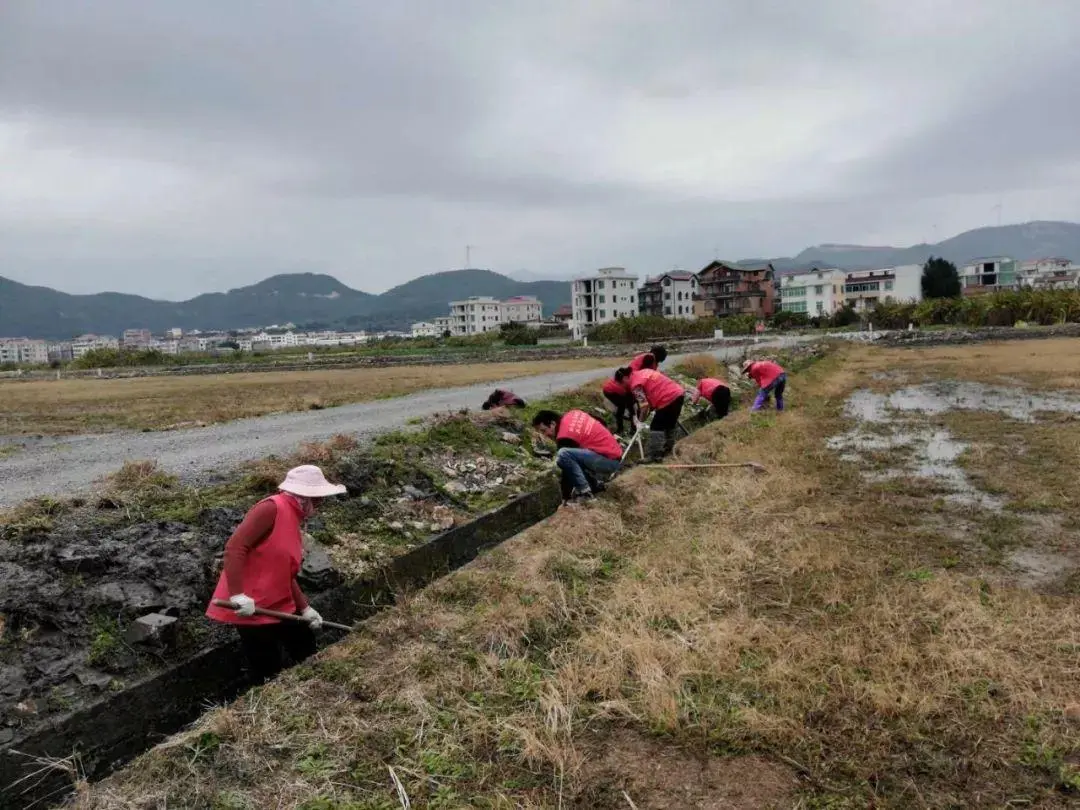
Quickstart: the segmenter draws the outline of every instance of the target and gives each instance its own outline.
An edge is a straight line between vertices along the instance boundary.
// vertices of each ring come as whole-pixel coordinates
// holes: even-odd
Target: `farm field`
[[[633,469],[590,506],[566,509],[370,622],[348,639],[237,702],[218,710],[106,781],[79,791],[80,810],[159,807],[370,809],[413,808],[792,808],[1072,806],[1080,790],[1080,504],[1073,491],[1080,440],[1080,344],[1072,339],[916,349],[845,346],[790,377],[786,413],[736,413],[679,443],[680,462],[756,461],[768,472]]]
[[[37,435],[66,435],[123,430],[159,430],[175,427],[212,424],[275,413],[315,410],[346,404],[404,395],[425,390],[479,384],[547,373],[613,367],[624,358],[583,358],[527,362],[336,369],[113,379],[78,379],[23,382],[13,381],[0,382],[0,436]]]

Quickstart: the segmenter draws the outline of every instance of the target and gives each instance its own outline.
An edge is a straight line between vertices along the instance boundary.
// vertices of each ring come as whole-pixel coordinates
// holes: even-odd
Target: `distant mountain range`
[[[158,301],[139,296],[108,292],[91,295],[71,295],[48,288],[25,285],[0,276],[0,335],[64,339],[84,333],[117,334],[128,328],[145,328],[157,332],[174,327],[206,330],[254,327],[291,322],[311,328],[401,329],[413,322],[447,314],[447,302],[479,294],[504,298],[516,295],[534,295],[543,302],[546,314],[570,302],[570,288],[566,280],[536,280],[535,274],[517,270],[518,280],[486,270],[468,269],[424,275],[377,296],[349,288],[331,276],[309,273],[274,276],[256,284],[222,293],[204,294],[183,302]],[[975,257],[1004,255],[1019,259],[1058,256],[1080,260],[1080,224],[1064,222],[1032,222],[1024,224],[974,229],[936,244],[921,244],[905,248],[826,244],[808,248],[796,256],[742,261],[749,264],[769,261],[781,272],[819,267],[854,269],[923,263],[930,255],[943,257],[959,265]]]
[[[278,275],[253,285],[219,293],[204,294],[183,302],[158,301],[138,296],[109,292],[90,295],[71,295],[43,287],[28,286],[0,276],[0,336],[21,336],[61,340],[85,333],[117,335],[126,329],[143,328],[159,333],[174,326],[190,330],[236,329],[292,322],[312,329],[337,328],[377,330],[406,328],[410,323],[448,314],[448,301],[481,294],[503,298],[519,295],[537,296],[548,313],[571,300],[568,283],[555,281],[517,282],[488,270],[472,269],[451,271],[420,277],[377,296],[349,288],[331,276],[311,273]]]
[[[973,229],[935,244],[919,244],[904,248],[832,244],[824,244],[805,249],[796,256],[754,261],[770,261],[778,271],[800,270],[815,267],[834,267],[851,270],[924,263],[930,256],[945,258],[959,266],[977,257],[1008,256],[1019,260],[1047,257],[1062,257],[1080,261],[1080,224],[1067,222],[1036,221],[1023,224]]]

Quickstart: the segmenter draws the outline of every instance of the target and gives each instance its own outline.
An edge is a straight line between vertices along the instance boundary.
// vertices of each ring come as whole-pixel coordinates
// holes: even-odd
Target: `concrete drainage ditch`
[[[229,641],[200,651],[188,659],[69,715],[57,717],[44,727],[14,740],[0,752],[0,808],[14,810],[46,807],[64,800],[76,776],[98,780],[196,718],[208,705],[233,699],[244,687],[243,658],[237,642]],[[481,550],[496,545],[553,514],[561,503],[558,487],[553,484],[520,496],[475,520],[449,530],[429,542],[399,556],[368,577],[314,596],[312,602],[326,615],[346,624],[365,619],[394,603],[396,594],[420,587],[474,559]],[[338,639],[328,632],[322,638],[330,643]]]
[[[132,683],[126,688],[70,713],[58,716],[0,748],[0,810],[26,810],[61,804],[71,792],[76,778],[94,780],[102,778],[198,717],[208,706],[236,698],[246,687],[240,646],[228,633],[209,646],[174,665]],[[558,486],[553,482],[461,525],[448,530],[425,544],[396,557],[369,575],[312,596],[312,603],[326,616],[348,624],[363,620],[394,604],[397,595],[423,586],[473,560],[483,550],[496,545],[552,515],[562,502]],[[683,421],[691,433],[709,422],[708,417],[696,416]],[[321,633],[324,646],[340,639],[340,633]]]

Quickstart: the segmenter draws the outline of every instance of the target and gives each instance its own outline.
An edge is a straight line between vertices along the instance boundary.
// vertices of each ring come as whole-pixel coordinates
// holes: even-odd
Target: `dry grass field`
[[[786,414],[734,414],[679,444],[681,460],[760,461],[769,472],[632,470],[592,506],[567,509],[369,623],[350,638],[227,708],[219,709],[103,784],[81,788],[80,810],[167,808],[361,810],[412,808],[666,808],[1067,807],[1080,792],[1080,545],[1080,502],[1074,485],[1080,426],[1075,414],[1039,412],[1035,394],[1080,387],[1080,344],[1058,341],[911,350],[847,347],[790,378]],[[1034,407],[1032,420],[984,410],[906,411],[860,425],[844,407],[855,390],[884,396],[917,384],[962,381],[1011,386],[1018,402]],[[863,430],[864,453],[830,449],[828,439]]]
[[[178,425],[215,423],[279,412],[293,412],[403,395],[429,389],[474,384],[545,373],[613,366],[626,358],[588,358],[529,362],[445,365],[156,377],[18,382],[0,382],[0,435],[61,435],[118,430],[158,430]]]

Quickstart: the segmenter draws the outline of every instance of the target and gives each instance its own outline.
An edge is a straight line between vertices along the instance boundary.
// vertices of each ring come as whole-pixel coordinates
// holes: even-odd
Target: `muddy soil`
[[[947,501],[994,510],[1003,508],[999,498],[977,489],[957,462],[969,445],[954,438],[949,431],[918,418],[943,414],[950,411],[980,411],[998,413],[1018,421],[1035,422],[1040,414],[1053,413],[1080,414],[1080,397],[1056,392],[1033,392],[1023,389],[954,381],[943,381],[922,385],[910,386],[885,394],[864,389],[853,392],[845,405],[845,413],[856,421],[852,430],[828,440],[828,447],[840,452],[843,459],[864,466],[868,476],[876,480],[912,475],[941,483],[950,492]],[[873,454],[903,449],[905,458],[883,469],[871,459]]]
[[[1002,498],[979,489],[958,462],[970,445],[955,438],[948,430],[926,419],[952,411],[979,411],[1000,414],[1018,422],[1033,423],[1050,414],[1080,415],[1080,396],[1057,392],[1033,392],[1027,389],[953,381],[942,381],[929,384],[904,387],[887,394],[864,389],[853,392],[845,404],[845,413],[854,421],[851,430],[827,440],[827,446],[839,453],[842,460],[859,465],[867,479],[877,481],[911,477],[929,480],[943,488],[945,501],[964,507],[1000,512],[1007,506]],[[1026,588],[1050,587],[1080,565],[1080,547],[1046,548],[1037,538],[1059,535],[1060,516],[1037,513],[1019,513],[1025,525],[1023,545],[1011,551],[1002,562],[1011,582]],[[957,542],[966,542],[970,531],[957,530]]]
[[[0,746],[56,715],[75,710],[111,690],[122,690],[129,682],[232,636],[231,630],[212,623],[202,615],[218,577],[225,542],[258,494],[252,494],[235,508],[204,509],[193,522],[159,521],[126,522],[108,497],[52,517],[49,521],[0,541]],[[534,459],[522,439],[524,424],[513,416],[501,419],[483,415],[483,424],[464,432],[463,446],[425,445],[407,437],[380,452],[356,450],[325,466],[330,477],[348,486],[350,494],[329,504],[307,523],[301,585],[311,595],[329,589],[528,489],[547,473],[547,463]],[[154,611],[179,618],[164,641],[146,644],[124,638],[134,619]],[[456,436],[468,418],[461,415],[437,418],[433,423]],[[479,453],[476,443],[486,444],[488,452]]]

